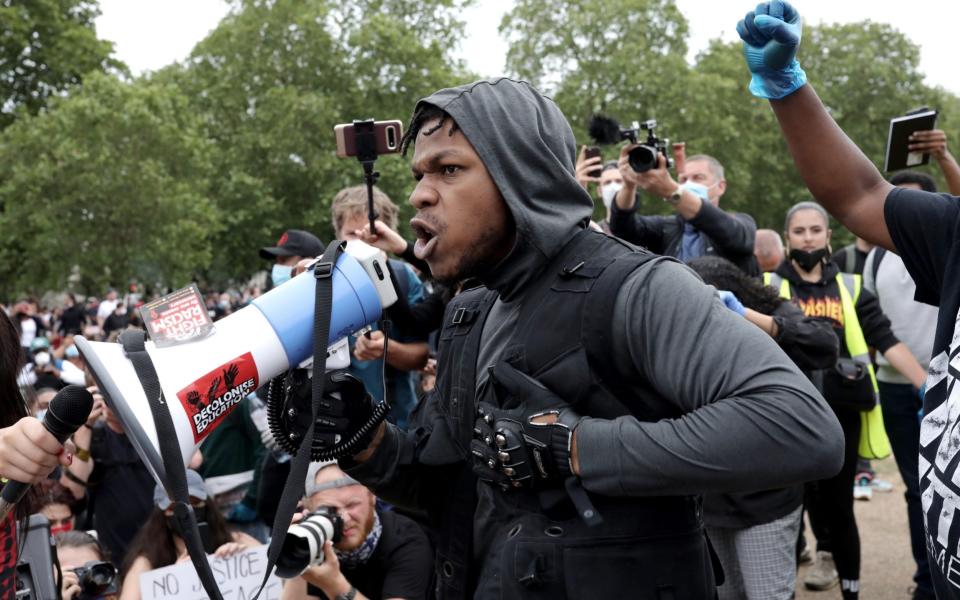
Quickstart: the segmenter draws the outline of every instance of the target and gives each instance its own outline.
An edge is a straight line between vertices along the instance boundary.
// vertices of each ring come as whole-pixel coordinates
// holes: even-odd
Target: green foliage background
[[[358,163],[335,158],[333,125],[358,118],[407,119],[416,100],[434,90],[475,79],[454,53],[466,30],[461,11],[475,0],[363,0],[347,3],[319,0],[235,0],[227,17],[180,63],[135,79],[112,55],[112,44],[97,38],[92,23],[99,10],[94,0],[0,0],[0,298],[67,288],[89,294],[136,279],[154,288],[179,286],[193,279],[216,288],[242,281],[264,265],[255,252],[290,227],[306,228],[326,240],[332,236],[329,207],[336,190],[362,182]],[[666,137],[687,143],[687,154],[712,153],[726,166],[728,187],[722,207],[753,213],[760,226],[780,230],[785,209],[809,195],[796,174],[770,108],[747,92],[748,77],[739,44],[714,41],[689,64],[686,60],[688,24],[673,0],[517,0],[500,27],[509,44],[507,73],[531,80],[556,99],[584,144],[589,116],[599,111],[624,121],[657,118]],[[889,118],[924,104],[941,109],[940,125],[952,140],[960,139],[960,98],[923,82],[917,46],[891,25],[868,22],[806,27],[799,59],[839,125],[881,167]],[[405,201],[413,185],[405,159],[391,155],[378,161],[382,188],[410,215]],[[643,199],[645,212],[665,212],[662,202]],[[618,149],[605,148],[606,158],[615,158]],[[836,231],[840,243],[850,235]]]

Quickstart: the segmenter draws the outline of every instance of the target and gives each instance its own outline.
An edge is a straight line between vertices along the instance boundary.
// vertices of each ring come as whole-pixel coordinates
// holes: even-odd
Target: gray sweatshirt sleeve
[[[620,290],[612,317],[613,341],[612,358],[622,372],[639,371],[667,401],[684,413],[678,418],[644,423],[630,416],[611,420],[584,418],[576,432],[581,479],[587,490],[610,496],[652,496],[725,492],[774,488],[834,476],[842,465],[844,436],[837,420],[817,390],[764,332],[724,306],[715,293],[684,266],[672,261],[658,261],[633,273]]]

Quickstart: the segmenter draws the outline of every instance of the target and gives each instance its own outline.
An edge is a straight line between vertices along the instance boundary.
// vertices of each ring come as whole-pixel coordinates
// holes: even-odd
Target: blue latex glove
[[[257,518],[257,512],[242,502],[239,502],[232,507],[227,516],[228,521],[236,523],[247,523],[255,521]]]
[[[779,99],[787,96],[806,84],[807,80],[805,73],[796,59],[796,54],[801,40],[802,20],[798,12],[787,2],[780,0],[760,3],[755,10],[748,13],[737,25],[737,31],[743,41],[743,51],[752,76],[749,88],[754,96],[767,99]]]
[[[718,293],[725,306],[729,309],[743,317],[745,316],[745,308],[733,292],[720,290]]]

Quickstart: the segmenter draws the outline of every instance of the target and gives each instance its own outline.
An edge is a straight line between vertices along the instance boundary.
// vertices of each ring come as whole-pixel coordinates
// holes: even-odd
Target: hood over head
[[[517,239],[511,252],[491,273],[477,274],[486,286],[497,290],[504,301],[510,301],[576,233],[587,225],[593,212],[593,200],[575,179],[576,145],[573,133],[565,117],[555,103],[526,82],[499,78],[441,90],[419,101],[417,110],[424,104],[433,105],[449,114],[480,157],[508,206],[517,228]]]

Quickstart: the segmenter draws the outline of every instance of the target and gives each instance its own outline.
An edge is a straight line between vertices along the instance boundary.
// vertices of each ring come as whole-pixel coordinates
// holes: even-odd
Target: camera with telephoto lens
[[[92,599],[97,598],[110,590],[116,578],[117,570],[113,564],[103,561],[90,561],[80,567],[74,569],[81,591],[78,600]]]
[[[343,532],[343,521],[334,507],[322,506],[298,523],[290,527],[283,542],[276,564],[276,574],[282,578],[291,578],[299,575],[309,567],[321,564],[324,560],[324,545],[327,540],[337,543],[341,540]]]
[[[657,120],[649,119],[640,123],[633,121],[630,128],[622,128],[616,120],[600,115],[594,115],[590,122],[588,131],[591,138],[598,144],[606,145],[615,144],[625,140],[633,144],[641,144],[629,152],[628,158],[630,166],[635,172],[640,173],[656,168],[658,163],[658,154],[664,155],[667,169],[672,166],[672,161],[667,151],[669,144],[669,139],[661,139],[656,136]],[[647,132],[646,140],[642,143],[638,142],[641,129]]]

